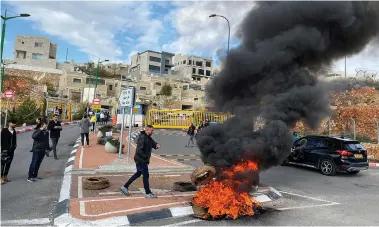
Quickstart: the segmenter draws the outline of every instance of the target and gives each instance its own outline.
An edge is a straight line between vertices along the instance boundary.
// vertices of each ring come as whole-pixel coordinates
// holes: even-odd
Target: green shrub
[[[116,139],[112,137],[110,137],[107,139],[107,143],[108,142],[117,148],[119,148],[120,144],[120,143],[119,139]],[[122,145],[122,148],[124,148],[124,145]]]
[[[100,126],[99,130],[103,135],[104,137],[106,133],[106,132],[110,132],[111,130],[113,133],[114,127],[111,125],[105,125],[101,127]]]
[[[16,124],[19,125],[26,123],[26,125],[30,125],[35,124],[35,122],[36,118],[41,117],[41,111],[38,107],[37,103],[28,97],[26,100],[22,102],[22,103],[13,114],[13,112],[8,112],[8,119],[16,121]]]

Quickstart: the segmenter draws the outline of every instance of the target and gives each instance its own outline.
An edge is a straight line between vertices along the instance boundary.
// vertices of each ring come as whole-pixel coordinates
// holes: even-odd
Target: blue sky
[[[240,44],[236,34],[239,25],[248,11],[254,6],[254,2],[220,2],[210,1],[196,2],[192,1],[184,2],[157,2],[141,1],[137,2],[123,1],[59,1],[55,0],[47,1],[30,1],[1,1],[1,13],[8,9],[8,15],[23,13],[29,13],[32,17],[12,19],[7,22],[4,52],[4,58],[13,58],[13,44],[16,35],[31,35],[48,37],[54,43],[58,43],[57,58],[59,62],[65,61],[67,47],[68,49],[68,60],[73,59],[77,62],[85,62],[98,59],[108,59],[112,62],[130,63],[130,55],[147,50],[166,51],[176,53],[190,54],[207,57],[213,57],[217,66],[220,55],[225,52],[227,45],[227,22],[221,18],[209,18],[208,16],[214,13],[226,16],[229,20],[231,25],[231,48]],[[355,73],[355,68],[363,68],[379,71],[379,53],[376,48],[368,47],[364,52],[348,59],[348,73]],[[335,63],[334,67],[336,71],[344,70],[344,63],[343,59]]]

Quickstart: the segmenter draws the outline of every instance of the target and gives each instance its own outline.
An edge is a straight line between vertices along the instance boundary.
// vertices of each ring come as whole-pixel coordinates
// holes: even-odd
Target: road
[[[2,224],[11,223],[18,220],[43,220],[47,221],[51,220],[52,215],[59,196],[61,183],[65,166],[74,142],[76,141],[79,136],[78,126],[64,126],[60,140],[58,144],[58,154],[59,160],[54,160],[51,153],[50,157],[45,157],[41,166],[39,175],[44,179],[31,183],[26,181],[29,167],[32,155],[29,151],[32,145],[31,132],[22,133],[17,135],[18,145],[15,155],[8,177],[12,181],[1,186],[1,216]]]
[[[294,225],[301,225],[305,226],[312,225],[372,225],[370,226],[378,225],[379,219],[377,211],[379,207],[379,168],[372,168],[355,175],[341,174],[331,177],[325,176],[321,174],[316,170],[292,166],[279,166],[261,173],[261,183],[269,185],[282,192],[284,198],[272,204],[267,204],[273,208],[256,217],[247,217],[236,220],[225,220],[212,222],[200,220],[192,217],[173,218],[149,222],[139,223],[138,226],[163,226],[167,225],[200,226],[224,226],[228,225],[257,226],[269,225],[273,226]],[[162,149],[155,152],[159,154],[165,154],[178,155],[177,157],[171,156],[174,160],[186,154],[199,154],[196,148],[185,148],[184,146],[189,139],[179,133],[157,131],[153,138],[162,145]],[[196,166],[202,165],[201,161],[182,161],[182,162]]]

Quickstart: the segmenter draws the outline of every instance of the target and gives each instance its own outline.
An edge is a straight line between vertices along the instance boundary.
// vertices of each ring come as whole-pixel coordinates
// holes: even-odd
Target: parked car
[[[284,161],[282,165],[286,165],[290,164],[304,166],[319,169],[322,174],[330,176],[334,175],[338,172],[347,172],[352,174],[356,174],[363,170],[367,170],[369,166],[367,158],[367,152],[363,146],[358,141],[347,138],[341,137],[313,136],[305,136],[294,141],[290,156]]]

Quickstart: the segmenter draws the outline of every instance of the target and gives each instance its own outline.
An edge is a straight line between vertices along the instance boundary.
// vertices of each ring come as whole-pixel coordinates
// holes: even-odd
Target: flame
[[[256,201],[246,192],[237,192],[236,188],[243,182],[233,179],[233,176],[237,173],[244,173],[250,171],[258,171],[258,163],[251,161],[243,161],[229,169],[222,170],[222,172],[226,177],[225,179],[217,181],[212,181],[198,191],[193,200],[194,204],[201,207],[208,208],[208,214],[213,218],[223,217],[236,219],[240,216],[250,216],[254,215],[253,206],[259,206],[260,204]]]

